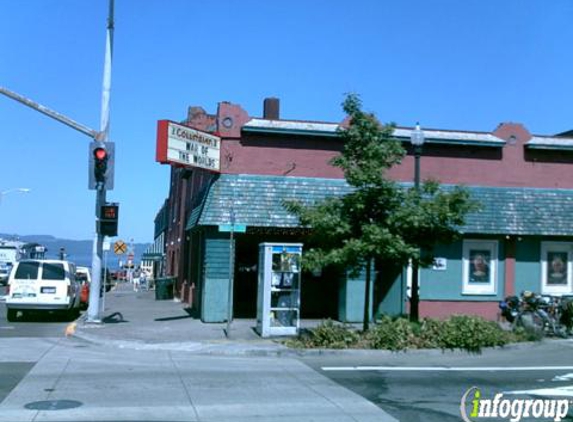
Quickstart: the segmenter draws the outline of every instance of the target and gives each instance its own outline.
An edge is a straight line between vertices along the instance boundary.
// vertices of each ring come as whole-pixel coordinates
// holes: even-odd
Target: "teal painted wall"
[[[385,315],[396,316],[406,314],[406,301],[407,297],[406,292],[406,271],[402,268],[395,267],[390,264],[383,264],[381,269],[380,280],[377,285],[375,297],[377,298],[378,302],[375,306],[376,315]]]
[[[340,281],[339,300],[339,320],[343,322],[363,322],[364,312],[364,303],[366,280],[366,271],[365,268],[357,278],[351,278],[348,276]],[[370,295],[370,316],[373,317],[373,287],[376,273],[373,269],[371,273],[372,277]]]
[[[463,242],[459,241],[455,242],[450,245],[440,245],[435,248],[435,257],[442,257],[447,259],[447,270],[435,270],[430,267],[421,269],[420,276],[420,300],[470,301],[495,301],[503,299],[504,295],[505,271],[505,262],[504,258],[505,254],[504,243],[503,239],[497,239],[498,243],[497,289],[497,295],[472,295],[462,294],[463,286],[463,270],[462,266],[463,248]]]
[[[229,233],[218,233],[215,228],[206,232],[204,239],[204,263],[201,313],[201,320],[204,322],[222,322],[227,321],[229,278]]]
[[[540,261],[541,247],[541,242],[539,238],[525,238],[516,242],[516,263],[515,286],[515,294],[519,295],[522,291],[527,290],[533,291],[539,293],[541,290],[541,265]]]

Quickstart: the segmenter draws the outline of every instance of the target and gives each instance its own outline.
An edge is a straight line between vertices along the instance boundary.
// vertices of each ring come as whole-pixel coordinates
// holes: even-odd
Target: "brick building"
[[[237,317],[254,317],[256,312],[257,248],[260,242],[287,241],[304,241],[305,232],[298,225],[297,219],[287,213],[282,204],[285,199],[297,199],[310,202],[332,195],[341,195],[349,190],[341,170],[328,164],[330,159],[340,153],[343,146],[337,135],[338,123],[281,120],[278,99],[266,99],[262,118],[251,117],[240,106],[222,102],[214,115],[207,114],[201,107],[191,107],[184,125],[220,135],[220,172],[185,166],[172,166],[170,192],[167,204],[169,219],[165,234],[167,274],[176,275],[178,296],[197,310],[203,321],[216,322],[226,320],[229,276],[229,234],[218,230],[219,226],[233,221],[246,225],[246,233],[236,233],[234,312]],[[491,133],[426,129],[421,168],[422,179],[438,179],[444,186],[464,184],[482,204],[482,209],[469,216],[462,240],[450,245],[438,245],[435,252],[439,258],[433,267],[420,270],[420,316],[443,316],[453,313],[479,314],[492,319],[497,317],[499,299],[524,289],[553,294],[572,294],[573,228],[569,221],[573,206],[573,140],[568,133],[554,136],[535,136],[519,123],[503,123]],[[351,279],[343,272],[326,268],[319,274],[302,274],[302,318],[333,318],[345,321],[359,321],[363,318],[364,278]],[[407,312],[409,268],[379,268],[373,292],[372,313],[400,314]],[[410,184],[414,173],[414,158],[410,149],[403,162],[389,171],[389,177]],[[411,128],[396,128],[394,134],[409,150]]]

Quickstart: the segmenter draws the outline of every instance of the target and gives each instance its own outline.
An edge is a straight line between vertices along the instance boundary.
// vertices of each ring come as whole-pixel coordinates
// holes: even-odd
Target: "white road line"
[[[562,381],[569,381],[573,380],[573,373],[569,373],[564,375],[558,376],[556,376],[551,380],[555,382]]]
[[[534,389],[530,390],[525,390],[505,391],[504,394],[519,395],[527,395],[547,397],[573,397],[573,386],[568,386],[564,387],[552,388]]]
[[[404,367],[382,366],[348,366],[346,367],[320,367],[324,371],[382,371],[397,372],[401,371],[406,372],[413,372],[417,371],[422,372],[465,372],[463,371],[474,372],[503,371],[505,372],[518,371],[541,371],[564,370],[573,370],[573,366],[533,366],[511,367],[442,367],[438,366],[434,367]]]

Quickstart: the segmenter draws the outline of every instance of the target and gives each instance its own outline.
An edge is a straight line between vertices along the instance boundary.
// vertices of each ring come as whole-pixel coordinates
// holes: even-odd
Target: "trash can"
[[[161,278],[157,278],[155,281],[155,300],[168,300],[173,299],[174,295],[173,296],[173,291],[175,282],[175,278],[171,277],[165,277]]]

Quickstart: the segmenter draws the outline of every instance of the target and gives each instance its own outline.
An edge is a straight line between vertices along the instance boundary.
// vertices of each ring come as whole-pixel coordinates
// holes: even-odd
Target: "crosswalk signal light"
[[[102,189],[109,190],[113,189],[114,165],[114,158],[115,144],[111,142],[102,143],[100,142],[92,142],[90,145],[89,168],[89,189],[95,190]]]
[[[98,233],[105,236],[112,237],[117,236],[118,230],[118,221],[119,205],[116,203],[107,203],[101,206],[100,211],[98,227]]]

